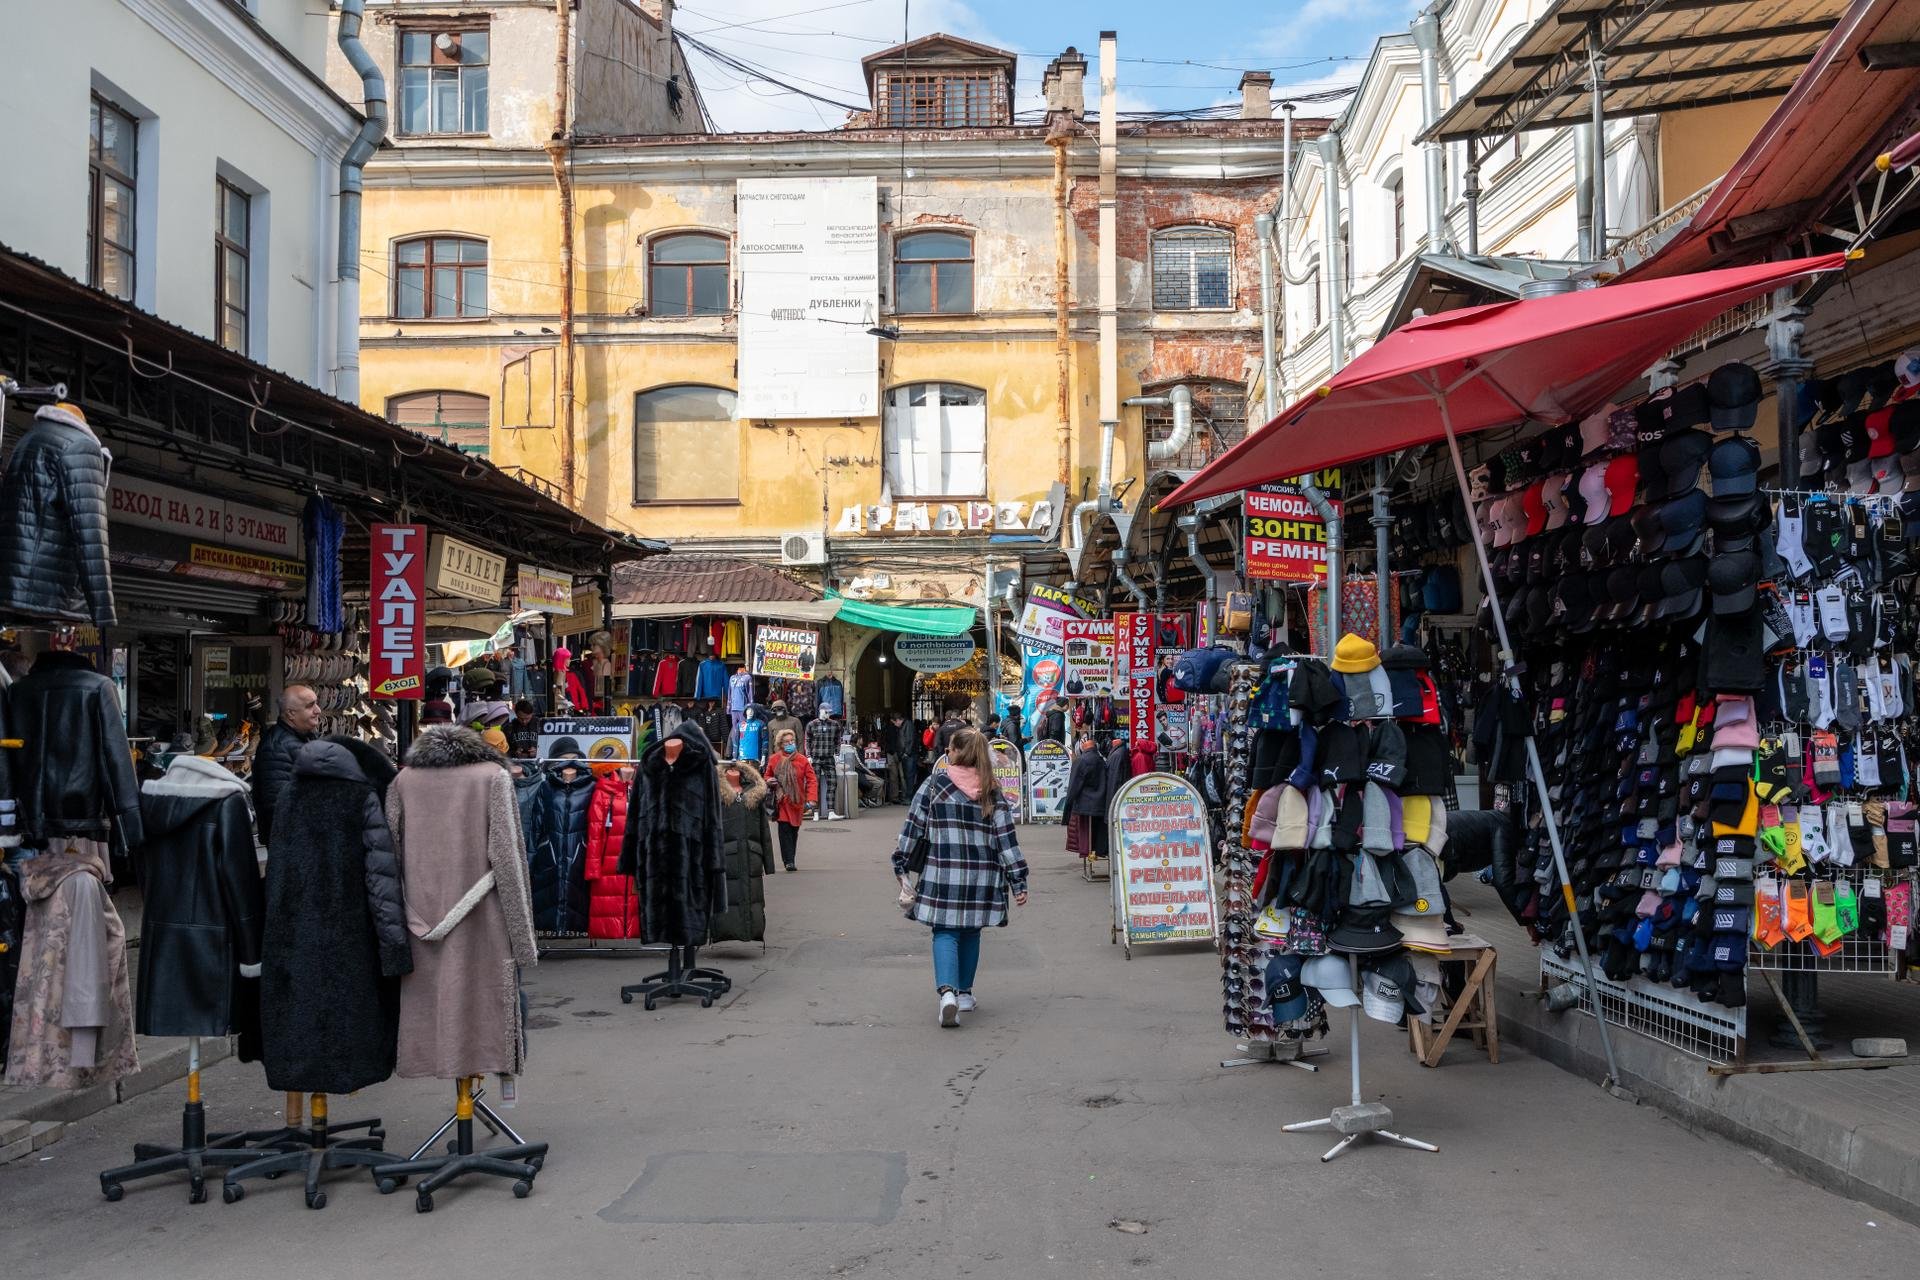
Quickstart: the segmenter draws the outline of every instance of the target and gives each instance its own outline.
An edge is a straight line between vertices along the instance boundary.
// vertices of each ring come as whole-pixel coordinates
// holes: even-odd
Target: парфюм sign
[[[499,604],[504,589],[506,558],[442,534],[434,534],[431,540],[427,568],[428,590],[488,604]]]
[[[1311,583],[1326,577],[1326,524],[1303,495],[1298,480],[1272,483],[1245,491],[1243,502],[1246,519],[1244,547],[1248,578],[1253,581],[1296,583]],[[1315,480],[1319,487],[1337,491],[1341,474],[1336,470],[1320,474]],[[1331,499],[1335,511],[1341,511],[1341,502]]]
[[[571,575],[558,571],[522,565],[517,572],[517,592],[522,609],[569,616],[573,613],[573,596]]]
[[[109,522],[176,534],[196,541],[265,552],[290,561],[302,557],[302,544],[299,517],[239,502],[194,493],[168,484],[116,474],[109,479]]]
[[[879,323],[877,179],[870,177],[743,179],[736,184],[738,261],[740,271],[738,417],[749,419],[872,417],[879,413],[878,337],[868,331]]]
[[[371,645],[369,695],[375,698],[418,700],[424,698],[425,650],[425,617],[427,534],[426,526],[375,524],[370,531],[371,565]]]
[[[755,628],[752,661],[752,675],[812,682],[818,655],[819,632],[807,629],[762,625]]]

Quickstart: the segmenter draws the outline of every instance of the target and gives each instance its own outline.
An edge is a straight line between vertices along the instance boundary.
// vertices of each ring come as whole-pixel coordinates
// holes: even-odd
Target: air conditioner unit
[[[781,564],[786,566],[824,565],[827,558],[824,534],[815,532],[800,532],[783,535],[781,546]]]

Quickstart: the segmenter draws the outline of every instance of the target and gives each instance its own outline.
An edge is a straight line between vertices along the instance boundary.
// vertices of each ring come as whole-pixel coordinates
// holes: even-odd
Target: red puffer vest
[[[607,774],[596,780],[589,806],[584,875],[589,893],[588,936],[596,938],[631,939],[640,938],[639,905],[632,878],[617,871],[626,826],[629,784],[617,774]]]

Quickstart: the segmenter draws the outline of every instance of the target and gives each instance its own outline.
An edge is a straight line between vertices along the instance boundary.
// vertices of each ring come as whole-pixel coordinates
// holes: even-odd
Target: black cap
[[[1869,367],[1867,371],[1867,389],[1872,407],[1876,409],[1886,406],[1899,386],[1893,360],[1889,360]]]
[[[1737,361],[1723,364],[1710,375],[1706,384],[1710,407],[1710,420],[1714,430],[1747,430],[1753,427],[1761,394],[1761,383],[1757,374],[1746,364]]]
[[[1830,467],[1840,467],[1863,460],[1868,456],[1871,442],[1863,414],[1850,413],[1820,427],[1817,434],[1819,452]]]
[[[1665,485],[1659,497],[1676,498],[1697,485],[1701,467],[1713,446],[1713,436],[1699,430],[1689,429],[1669,435],[1658,447],[1658,465]],[[1646,462],[1642,458],[1642,477],[1646,475]]]
[[[1717,499],[1753,494],[1757,488],[1757,475],[1761,457],[1758,445],[1750,437],[1735,435],[1721,438],[1714,443],[1709,459],[1709,467],[1713,496]],[[1747,368],[1740,365],[1727,367]]]
[[[1695,555],[1669,561],[1658,567],[1658,583],[1661,602],[1658,616],[1663,620],[1690,618],[1700,607],[1708,573],[1707,557]]]
[[[1685,554],[1698,537],[1705,523],[1708,504],[1707,494],[1694,488],[1660,507],[1660,524],[1665,533],[1665,545],[1659,549],[1662,554]]]
[[[1889,424],[1892,432],[1896,453],[1908,453],[1920,447],[1920,399],[1902,401],[1892,406]]]
[[[1752,550],[1715,555],[1710,564],[1707,576],[1713,592],[1713,611],[1717,614],[1737,614],[1749,612],[1756,602],[1756,593],[1760,575],[1759,557]]]
[[[1838,400],[1837,411],[1849,416],[1860,409],[1868,393],[1868,375],[1866,369],[1854,369],[1841,374],[1835,381],[1835,394]]]
[[[1637,569],[1626,565],[1612,569],[1607,575],[1606,584],[1608,604],[1601,617],[1610,620],[1617,620],[1631,615],[1639,606],[1639,574]]]
[[[1755,533],[1771,525],[1771,507],[1759,493],[1749,493],[1741,496],[1723,498],[1716,495],[1707,505],[1707,518],[1717,534],[1732,537]]]

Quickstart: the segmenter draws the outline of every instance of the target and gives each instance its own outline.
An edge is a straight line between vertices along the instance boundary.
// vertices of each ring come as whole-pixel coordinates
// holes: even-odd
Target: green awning
[[[972,607],[943,605],[915,606],[884,605],[851,600],[829,590],[827,599],[839,602],[837,620],[878,630],[907,634],[942,637],[960,636],[969,633],[978,623],[978,611]]]

